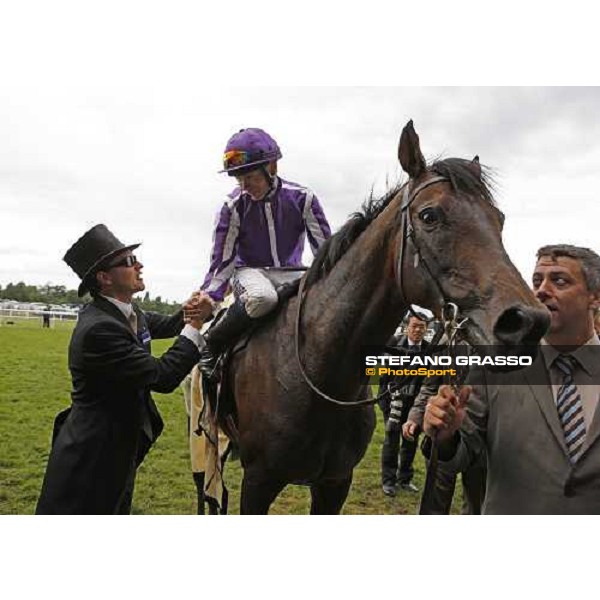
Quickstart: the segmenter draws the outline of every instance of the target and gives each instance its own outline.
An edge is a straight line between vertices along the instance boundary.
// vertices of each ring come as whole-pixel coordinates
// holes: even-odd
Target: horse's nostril
[[[526,317],[522,310],[514,307],[503,312],[496,324],[496,332],[504,335],[508,334],[519,333],[523,328],[526,323]]]
[[[530,308],[513,307],[506,310],[501,314],[496,323],[494,329],[494,334],[501,343],[506,345],[537,344],[547,329],[549,322],[547,315],[542,311]]]

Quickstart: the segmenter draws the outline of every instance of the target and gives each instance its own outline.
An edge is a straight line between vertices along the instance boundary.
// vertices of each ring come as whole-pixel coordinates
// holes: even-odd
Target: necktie
[[[132,310],[129,315],[128,318],[129,323],[133,331],[133,332],[137,334],[137,316],[134,310]]]
[[[563,381],[558,391],[557,398],[557,410],[563,429],[565,440],[571,463],[575,463],[581,455],[586,435],[586,431],[580,394],[574,382],[573,373],[577,363],[576,359],[569,355],[560,354],[553,363],[559,370],[563,377]]]

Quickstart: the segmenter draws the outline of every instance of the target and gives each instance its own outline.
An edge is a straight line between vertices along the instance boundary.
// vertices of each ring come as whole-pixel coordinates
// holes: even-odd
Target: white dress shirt
[[[179,334],[182,335],[194,343],[200,352],[205,347],[205,343],[204,339],[200,333],[201,332],[187,323]],[[132,303],[126,303],[112,297],[102,295],[103,298],[110,302],[122,312],[129,322],[132,314],[135,314]]]

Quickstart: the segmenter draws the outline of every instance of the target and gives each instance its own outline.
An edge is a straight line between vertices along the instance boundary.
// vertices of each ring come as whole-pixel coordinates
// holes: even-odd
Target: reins
[[[466,319],[457,324],[458,314],[458,308],[455,304],[444,301],[444,295],[440,285],[427,264],[416,242],[414,231],[410,217],[410,206],[420,192],[434,184],[449,181],[448,177],[436,176],[418,185],[409,193],[409,182],[406,186],[400,208],[402,217],[400,246],[396,272],[396,276],[400,291],[401,299],[406,306],[410,306],[405,297],[402,282],[402,269],[406,240],[410,239],[415,248],[415,267],[421,261],[429,275],[435,283],[442,299],[442,318],[444,322],[444,330],[448,333],[452,329],[454,338],[456,333],[466,321]],[[297,363],[302,377],[311,390],[321,398],[337,406],[350,407],[360,407],[374,404],[390,393],[388,390],[374,398],[362,400],[350,401],[340,400],[330,396],[318,388],[311,380],[307,374],[301,360],[300,351],[300,331],[302,308],[306,292],[305,288],[306,276],[301,281],[298,294],[298,304],[295,327],[295,347]],[[447,320],[444,314],[448,310],[452,310],[452,320]]]
[[[459,341],[459,335],[468,319],[467,317],[459,321],[459,310],[457,305],[453,303],[447,303],[442,310],[442,320],[444,324],[444,330],[447,340],[446,355],[452,358],[455,374],[448,377],[446,383],[452,387],[453,390],[457,395],[461,387],[468,372],[468,368],[459,369],[456,365],[457,345]],[[430,436],[431,443],[429,463],[427,467],[426,474],[425,483],[419,509],[419,514],[428,514],[427,507],[428,501],[433,497],[437,476],[439,456],[439,448],[437,440],[437,431]]]
[[[330,396],[318,388],[311,380],[306,373],[300,357],[300,329],[302,304],[304,299],[305,290],[304,290],[306,278],[301,280],[298,296],[298,305],[295,329],[295,347],[298,366],[301,374],[306,384],[320,397],[337,406],[350,407],[355,407],[366,406],[374,404],[389,393],[387,390],[383,393],[374,398],[354,401],[345,401],[336,399]]]

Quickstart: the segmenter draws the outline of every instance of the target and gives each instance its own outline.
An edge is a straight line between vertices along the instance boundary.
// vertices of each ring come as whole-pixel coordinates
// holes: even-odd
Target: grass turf
[[[54,415],[70,404],[70,378],[67,366],[67,349],[73,324],[57,323],[50,329],[42,329],[41,322],[30,321],[0,326],[0,514],[30,514],[34,512],[47,460]],[[153,394],[165,422],[165,430],[138,471],[133,506],[133,514],[196,514],[196,494],[191,474],[188,448],[187,421],[182,392],[178,390],[170,395]],[[377,410],[378,421],[374,436],[365,456],[354,472],[354,479],[343,514],[416,514],[420,495],[400,490],[394,499],[382,494],[380,479],[380,455],[383,438],[383,424],[381,413]],[[308,488],[289,485],[272,505],[271,514],[308,514],[310,497]],[[226,467],[225,480],[230,492],[230,513],[238,514],[241,471],[240,462],[229,462]],[[424,462],[419,451],[415,463],[415,483],[421,490],[424,484]],[[153,352],[159,356],[171,343],[167,340],[153,341]],[[453,512],[460,506],[460,493],[456,493]]]

